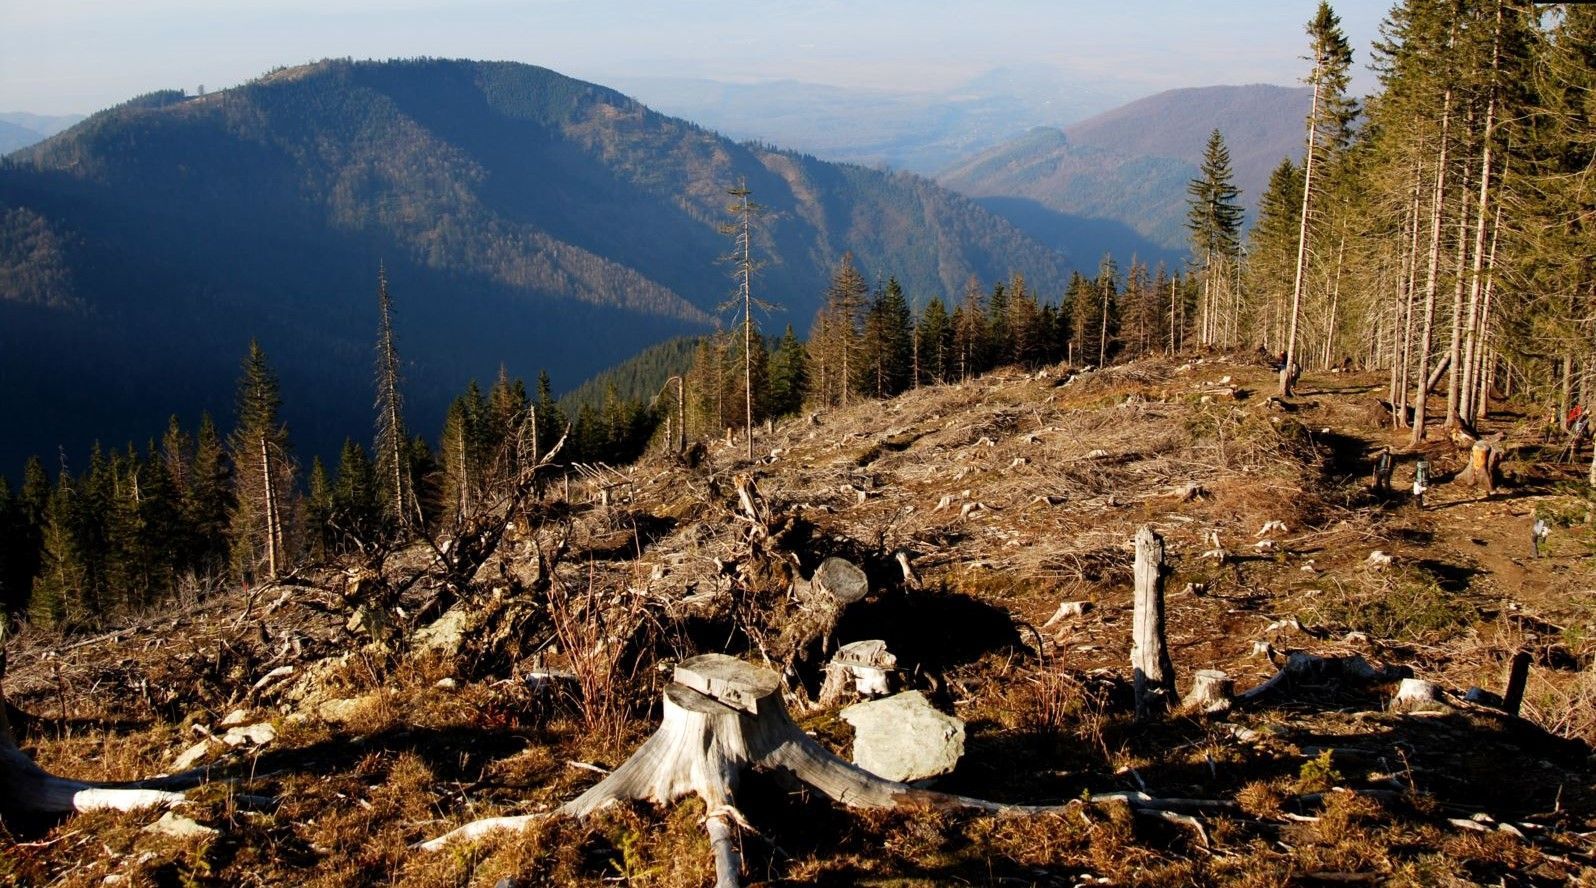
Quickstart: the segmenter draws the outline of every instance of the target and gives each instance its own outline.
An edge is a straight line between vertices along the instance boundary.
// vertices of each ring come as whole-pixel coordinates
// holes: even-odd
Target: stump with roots
[[[925,790],[875,776],[828,751],[793,723],[783,704],[777,674],[722,654],[706,654],[681,662],[665,692],[661,725],[620,768],[554,813],[580,819],[616,802],[645,801],[664,806],[696,794],[706,805],[705,825],[715,863],[717,888],[738,886],[741,863],[736,829],[747,824],[735,804],[740,775],[750,769],[779,773],[851,808],[931,807],[972,809],[996,814],[1025,815],[1057,811],[1069,806],[1016,806]],[[1185,812],[1229,809],[1229,804],[1204,800],[1156,799],[1141,793],[1111,793],[1090,798],[1089,802],[1122,801],[1138,814],[1183,824],[1202,832],[1200,824]],[[436,851],[455,841],[470,840],[500,831],[523,829],[545,815],[533,814],[476,820],[419,846],[422,850]]]
[[[151,780],[122,783],[80,781],[54,775],[46,771],[18,748],[7,716],[4,695],[0,692],[0,819],[9,824],[16,818],[55,818],[74,813],[102,810],[132,811],[155,807],[168,807],[184,801],[184,794],[173,790],[195,786],[204,779],[196,771]],[[0,682],[5,673],[4,632],[0,626]]]

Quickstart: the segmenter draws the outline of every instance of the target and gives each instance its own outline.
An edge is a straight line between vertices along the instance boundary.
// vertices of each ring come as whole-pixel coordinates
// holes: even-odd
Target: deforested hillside
[[[85,453],[92,439],[140,439],[173,414],[227,416],[232,373],[252,337],[283,362],[285,401],[305,452],[330,456],[345,433],[368,424],[375,279],[384,263],[393,287],[417,425],[430,433],[441,425],[449,397],[468,378],[490,379],[501,363],[524,376],[546,367],[562,388],[671,335],[708,331],[731,285],[723,262],[726,191],[743,182],[766,209],[760,227],[762,297],[807,320],[823,292],[829,269],[849,250],[861,266],[927,297],[955,293],[971,275],[991,281],[1019,272],[1049,292],[1063,288],[1059,258],[1000,219],[924,179],[835,164],[765,146],[734,143],[690,123],[658,114],[610,89],[522,64],[423,60],[385,63],[330,61],[275,72],[237,88],[192,97],[175,91],[142,96],[6,158],[0,180],[0,410],[23,421],[0,439],[0,465],[18,465],[29,453]]]
[[[1581,473],[1515,401],[1493,404],[1489,445],[1503,460],[1489,476],[1466,476],[1472,442],[1440,439],[1394,457],[1388,484],[1370,480],[1395,440],[1380,378],[1352,373],[1309,373],[1289,400],[1270,397],[1271,369],[1243,355],[1145,359],[1102,370],[1009,371],[789,418],[758,434],[753,461],[740,441],[663,442],[634,466],[562,465],[557,451],[508,475],[477,508],[405,547],[370,547],[256,588],[217,591],[105,635],[67,640],[32,631],[10,641],[6,687],[12,731],[49,773],[97,781],[170,773],[162,791],[198,784],[174,810],[21,818],[13,789],[0,863],[18,884],[101,884],[112,875],[139,882],[447,885],[792,883],[1257,885],[1355,881],[1403,884],[1554,884],[1596,876],[1592,784],[1591,501]],[[1172,676],[1150,675],[1139,647],[1162,637]],[[1405,492],[1422,458],[1430,485],[1421,502]],[[906,716],[867,717],[885,703]]]

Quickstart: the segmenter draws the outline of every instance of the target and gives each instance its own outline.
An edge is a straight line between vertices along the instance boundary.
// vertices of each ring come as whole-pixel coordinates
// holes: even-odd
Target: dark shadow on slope
[[[1164,262],[1172,269],[1178,268],[1184,257],[1182,253],[1157,244],[1124,223],[1113,219],[1078,216],[1051,209],[1032,199],[1017,197],[982,197],[975,200],[977,204],[1008,221],[1021,231],[1047,246],[1064,254],[1071,266],[1085,274],[1094,273],[1099,259],[1109,253],[1126,265],[1132,255],[1151,265]]]

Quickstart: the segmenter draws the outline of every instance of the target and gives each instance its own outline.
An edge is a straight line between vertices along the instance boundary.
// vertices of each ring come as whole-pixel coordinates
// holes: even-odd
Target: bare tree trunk
[[[1343,230],[1338,243],[1337,255],[1331,291],[1331,298],[1322,358],[1322,365],[1327,371],[1332,365],[1339,296],[1339,288],[1342,272],[1346,237],[1343,224]]]
[[[1425,303],[1420,346],[1419,364],[1416,377],[1417,387],[1413,401],[1413,420],[1410,444],[1417,447],[1424,439],[1426,427],[1426,412],[1429,389],[1428,377],[1433,335],[1435,300],[1437,289],[1448,148],[1448,134],[1452,93],[1449,87],[1445,94],[1435,180],[1432,197],[1429,256],[1425,287]]]
[[[278,513],[270,455],[266,436],[261,434],[259,446],[263,477],[266,539],[268,570],[268,577],[274,580],[278,576],[280,564]]]
[[[1288,369],[1296,362],[1296,348],[1298,323],[1306,270],[1309,223],[1317,133],[1318,114],[1322,89],[1320,77],[1315,76],[1314,90],[1308,123],[1307,148],[1305,159],[1303,195],[1299,226],[1299,236],[1285,358],[1285,364]],[[1282,376],[1280,396],[1285,397],[1292,393],[1287,389],[1286,377]]]
[[[1485,419],[1488,415],[1489,397],[1494,378],[1496,356],[1494,351],[1488,348],[1491,311],[1493,302],[1495,257],[1499,234],[1502,208],[1499,201],[1496,209],[1481,310],[1478,319],[1477,346],[1479,353],[1479,365],[1475,372],[1474,386],[1477,390],[1476,404],[1470,413],[1470,421],[1474,422]],[[1487,373],[1487,355],[1489,355],[1489,373]]]
[[[1135,549],[1132,665],[1138,716],[1146,716],[1153,708],[1166,704],[1175,694],[1175,677],[1165,638],[1164,597],[1164,541],[1149,525],[1143,525],[1135,535]]]
[[[1469,245],[1467,236],[1471,207],[1466,164],[1463,181],[1459,184],[1461,197],[1455,241],[1453,297],[1450,341],[1447,353],[1449,360],[1447,406],[1444,426],[1449,429],[1457,428],[1459,423],[1461,367],[1461,349],[1465,284],[1465,270]]]

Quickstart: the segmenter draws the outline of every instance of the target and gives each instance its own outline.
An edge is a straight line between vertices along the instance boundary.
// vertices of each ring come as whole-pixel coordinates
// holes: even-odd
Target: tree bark
[[[1426,413],[1429,388],[1428,378],[1433,335],[1435,300],[1437,290],[1448,151],[1448,134],[1452,93],[1448,87],[1444,100],[1435,181],[1432,194],[1429,256],[1425,287],[1425,302],[1417,377],[1417,388],[1413,402],[1412,432],[1409,445],[1417,447],[1424,440],[1426,425]]]
[[[1133,642],[1131,656],[1138,717],[1143,717],[1166,704],[1175,695],[1175,676],[1166,645],[1164,599],[1164,541],[1149,525],[1143,525],[1135,536]]]

